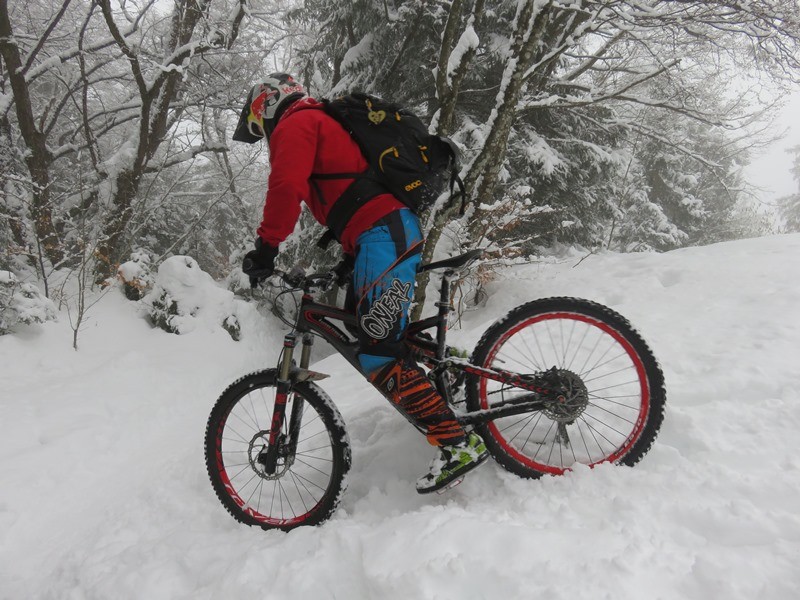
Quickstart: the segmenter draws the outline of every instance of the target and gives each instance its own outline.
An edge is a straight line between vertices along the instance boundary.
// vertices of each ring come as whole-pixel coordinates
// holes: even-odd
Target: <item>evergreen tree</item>
[[[798,192],[781,198],[779,202],[779,213],[785,224],[787,231],[794,232],[800,232],[800,146],[795,146],[790,150],[794,155],[794,160],[791,172],[798,184]]]
[[[569,3],[498,2],[487,7],[480,0],[443,2],[397,1],[390,3],[364,1],[342,4],[326,0],[314,0],[293,14],[313,33],[301,54],[306,75],[323,95],[360,89],[403,102],[432,117],[434,127],[454,137],[466,151],[465,179],[481,214],[468,216],[469,244],[490,244],[520,252],[555,243],[573,243],[594,247],[670,249],[688,244],[707,243],[741,234],[745,190],[739,173],[747,157],[730,132],[745,100],[721,103],[729,73],[741,68],[735,37],[747,38],[759,22],[767,23],[778,6],[759,5],[755,10],[728,13],[729,26],[712,45],[697,36],[686,35],[685,23],[690,20],[697,31],[716,28],[717,12],[729,10],[714,3],[689,3],[679,16],[662,6],[645,13],[637,3],[586,3],[584,12],[575,12]],[[787,21],[781,33],[789,45],[797,43],[797,23]],[[695,61],[692,69],[680,69],[678,57],[691,52]],[[444,110],[457,86],[456,111],[451,121]],[[430,221],[432,240],[439,222]]]

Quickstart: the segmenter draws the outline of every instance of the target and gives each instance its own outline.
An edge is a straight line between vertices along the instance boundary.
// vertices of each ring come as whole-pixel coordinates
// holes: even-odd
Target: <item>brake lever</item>
[[[284,278],[286,282],[290,285],[294,287],[301,288],[306,278],[306,273],[304,269],[296,265],[291,270],[289,273],[284,274]]]

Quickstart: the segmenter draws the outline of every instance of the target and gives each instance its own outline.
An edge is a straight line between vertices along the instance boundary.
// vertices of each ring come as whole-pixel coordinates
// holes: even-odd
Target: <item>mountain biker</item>
[[[410,355],[404,341],[413,294],[415,277],[424,240],[417,216],[391,194],[372,191],[368,200],[350,218],[339,237],[343,251],[354,260],[352,290],[358,324],[359,360],[362,371],[368,379],[439,451],[426,474],[417,481],[417,492],[424,493],[443,488],[483,462],[489,456],[482,439],[476,433],[467,433],[458,422],[452,410]],[[368,164],[356,143],[342,126],[325,112],[321,103],[307,95],[305,89],[288,74],[275,72],[250,89],[233,137],[237,141],[252,143],[266,139],[269,146],[271,168],[262,222],[258,228],[254,251],[247,252],[242,269],[254,283],[272,275],[279,246],[294,229],[304,202],[318,222],[325,226],[332,208],[355,179],[325,178],[325,174],[358,174],[367,170]]]

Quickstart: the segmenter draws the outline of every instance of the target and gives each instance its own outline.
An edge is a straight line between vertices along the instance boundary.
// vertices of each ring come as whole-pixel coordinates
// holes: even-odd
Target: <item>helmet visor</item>
[[[250,115],[250,104],[248,101],[243,108],[236,128],[232,137],[233,141],[243,142],[251,144],[259,141],[264,138],[263,130],[259,131],[262,128],[254,122],[251,130]]]
[[[264,81],[252,88],[249,94],[233,136],[233,140],[249,143],[253,143],[269,137],[271,132],[275,127],[280,116],[288,105],[305,95],[305,91],[301,84],[296,83],[290,75],[284,74],[272,74]]]

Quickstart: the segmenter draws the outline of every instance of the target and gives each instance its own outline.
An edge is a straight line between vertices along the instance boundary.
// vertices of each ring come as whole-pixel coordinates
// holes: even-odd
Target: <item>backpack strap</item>
[[[463,181],[459,176],[456,170],[454,170],[451,176],[450,185],[450,198],[452,199],[455,195],[455,186],[458,185],[459,190],[458,194],[461,199],[459,214],[460,218],[464,216],[466,208],[466,193]]]
[[[388,192],[386,188],[379,183],[367,177],[362,176],[356,179],[333,205],[327,216],[327,225],[334,234],[337,240],[341,240],[342,235],[348,223],[359,209],[377,196]]]
[[[371,179],[364,173],[355,174],[349,173],[341,174],[323,174],[311,176],[312,182],[321,201],[325,203],[318,185],[312,180],[317,179],[326,180],[344,178],[354,178],[355,180],[332,206],[327,217],[327,225],[328,229],[318,241],[316,245],[324,251],[333,240],[341,241],[341,237],[349,221],[361,207],[380,194],[389,193],[387,189],[380,183]],[[458,195],[461,199],[459,215],[464,216],[466,204],[466,195],[463,182],[454,171],[450,183],[450,199],[456,197],[455,186],[459,188]]]
[[[310,177],[310,182],[321,203],[327,206],[327,202],[318,183],[319,180],[353,179],[355,180],[361,178],[365,172],[361,172],[357,173],[342,173],[312,174]]]
[[[368,177],[366,173],[336,173],[332,174],[312,174],[311,179],[321,201],[325,203],[318,186],[313,180],[350,179],[355,179],[333,204],[328,212],[326,220],[327,226],[332,235],[325,234],[318,244],[323,248],[327,247],[333,236],[337,241],[341,241],[342,234],[350,220],[360,208],[377,196],[386,193],[387,189],[380,183]]]

